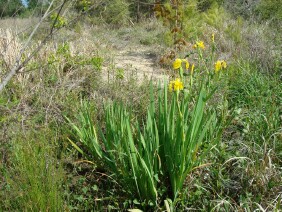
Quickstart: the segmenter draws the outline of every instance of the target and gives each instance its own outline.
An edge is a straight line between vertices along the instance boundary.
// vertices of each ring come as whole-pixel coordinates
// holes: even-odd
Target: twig
[[[43,21],[43,20],[47,18],[49,14],[49,12],[55,0],[52,0],[48,8],[39,22],[35,27],[24,46],[20,53],[18,58],[15,63],[13,67],[0,84],[0,93],[15,74],[30,61],[33,57],[43,46],[47,41],[51,35],[52,35],[59,15],[62,10],[62,9],[67,1],[68,0],[64,0],[64,1],[61,5],[59,11],[55,20],[54,21],[49,34],[47,35],[38,47],[34,50],[30,56],[26,58],[23,62],[20,62],[22,55],[29,45],[35,33],[36,32]]]

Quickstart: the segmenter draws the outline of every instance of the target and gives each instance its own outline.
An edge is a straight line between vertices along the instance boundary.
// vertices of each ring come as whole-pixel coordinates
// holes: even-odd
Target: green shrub
[[[197,3],[197,9],[202,12],[204,12],[211,8],[212,5],[214,4],[218,4],[218,5],[222,4],[224,0],[198,0]]]
[[[129,8],[129,3],[126,2],[128,1],[122,0],[113,0],[109,1],[105,1],[101,7],[100,10],[101,10],[100,14],[101,16],[106,22],[107,23],[114,25],[120,25],[128,23],[130,15]]]
[[[130,16],[135,19],[134,20],[138,21],[147,17],[149,17],[153,15],[153,6],[155,2],[154,0],[148,0],[136,1],[128,0],[129,4],[130,2],[129,6]]]
[[[254,11],[259,0],[253,0],[249,1],[241,0],[231,0],[227,1],[228,0],[224,1],[224,5],[227,10],[236,17],[241,16],[245,18],[249,18],[253,16],[254,12]]]
[[[282,19],[282,5],[280,1],[278,0],[261,0],[257,7],[256,8],[256,15],[262,20],[267,20],[272,22],[278,24],[279,20],[281,23]]]

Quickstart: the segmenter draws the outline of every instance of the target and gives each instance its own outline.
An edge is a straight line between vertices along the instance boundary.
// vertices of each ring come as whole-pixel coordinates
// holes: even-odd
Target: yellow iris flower
[[[182,60],[180,59],[176,59],[173,64],[173,69],[175,69],[175,70],[180,68],[182,64]]]
[[[221,61],[217,61],[215,64],[215,71],[218,72],[221,68]]]
[[[223,60],[221,63],[222,68],[225,68],[223,69],[227,68],[227,63]]]
[[[203,41],[200,41],[196,42],[196,44],[192,47],[197,48],[205,49],[205,46]]]
[[[194,69],[195,65],[194,67],[194,64],[192,64],[191,71],[191,75],[193,75]]]
[[[177,58],[174,62],[173,65],[173,69],[175,70],[179,69],[182,65],[182,62],[186,63],[185,64],[185,68],[188,69],[189,69],[189,62],[185,59],[181,59]]]
[[[177,91],[182,90],[184,89],[183,82],[181,82],[181,81],[178,77],[175,81],[171,81],[169,85],[169,91],[173,92],[171,91]]]
[[[184,87],[182,82],[181,82],[179,78],[177,78],[174,82],[174,89],[175,91],[182,90],[183,90]]]
[[[216,74],[219,70],[225,69],[227,67],[227,63],[223,60],[219,60],[215,63],[214,67],[215,65],[215,70]]]
[[[171,81],[169,84],[169,91],[172,92],[173,91],[173,87],[174,81]]]

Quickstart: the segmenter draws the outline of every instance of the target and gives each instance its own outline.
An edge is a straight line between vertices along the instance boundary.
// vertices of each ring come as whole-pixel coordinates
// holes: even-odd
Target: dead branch
[[[9,72],[4,78],[2,82],[0,84],[0,92],[2,91],[15,74],[16,74],[33,58],[35,54],[37,54],[40,50],[45,44],[52,35],[54,32],[55,26],[59,16],[67,0],[64,0],[62,4],[59,6],[59,10],[50,30],[50,32],[46,35],[44,39],[41,43],[25,60],[21,61],[23,53],[24,53],[30,44],[34,35],[35,34],[42,23],[50,14],[51,7],[53,6],[55,0],[52,0],[43,16],[33,30],[26,42],[24,46],[20,52],[18,57],[12,68]]]

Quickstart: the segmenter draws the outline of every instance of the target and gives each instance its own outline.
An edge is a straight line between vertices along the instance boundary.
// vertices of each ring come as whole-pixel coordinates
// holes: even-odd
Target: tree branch
[[[56,18],[53,23],[49,33],[44,39],[38,47],[22,62],[21,61],[22,56],[25,51],[31,42],[34,35],[43,21],[47,18],[50,13],[49,12],[55,0],[52,0],[48,8],[41,19],[35,27],[29,37],[21,51],[13,67],[10,71],[4,78],[2,82],[0,84],[0,93],[15,74],[31,60],[36,53],[38,53],[43,46],[47,41],[54,31],[55,25],[62,10],[67,0],[64,0],[60,7],[59,6],[59,11]]]

